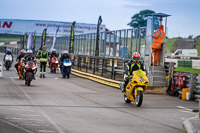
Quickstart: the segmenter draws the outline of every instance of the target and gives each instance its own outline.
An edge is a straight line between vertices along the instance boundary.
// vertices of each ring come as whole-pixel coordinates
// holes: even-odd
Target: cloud
[[[145,2],[139,2],[127,0],[120,1],[123,3],[121,3],[123,7],[131,7],[129,8],[136,7],[146,7],[153,6],[149,3]]]

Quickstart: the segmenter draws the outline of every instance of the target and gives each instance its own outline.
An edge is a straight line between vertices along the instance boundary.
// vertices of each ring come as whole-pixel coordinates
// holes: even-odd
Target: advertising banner
[[[67,22],[49,21],[31,20],[10,19],[0,19],[0,34],[16,34],[20,35],[29,34],[35,31],[36,32],[36,36],[41,36],[44,29],[46,28],[48,29],[47,36],[54,36],[55,32],[58,26],[59,28],[59,32],[58,30],[57,36],[65,36],[70,35],[71,27],[72,22]],[[96,33],[97,29],[97,25],[95,24],[77,23],[76,24],[75,28],[74,26],[74,31],[75,35],[81,34],[92,33]],[[101,25],[100,27],[100,31],[102,32],[105,31],[105,25]]]

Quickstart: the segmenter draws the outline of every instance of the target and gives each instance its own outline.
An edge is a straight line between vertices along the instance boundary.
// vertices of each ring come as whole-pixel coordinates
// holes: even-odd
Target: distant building
[[[43,30],[46,28],[47,28],[47,36],[52,36],[54,35],[57,28],[59,25],[59,30],[57,34],[57,36],[66,36],[70,34],[71,26],[72,22],[68,22],[50,21],[34,20],[30,20],[12,19],[0,19],[0,34],[11,34],[24,35],[25,33],[29,34],[35,32],[36,30],[36,35],[42,35]],[[77,23],[76,22],[75,29],[75,35],[79,34],[96,33],[97,29],[97,24],[96,24]],[[103,31],[105,31],[106,27],[105,25],[101,25],[100,29],[101,33]]]

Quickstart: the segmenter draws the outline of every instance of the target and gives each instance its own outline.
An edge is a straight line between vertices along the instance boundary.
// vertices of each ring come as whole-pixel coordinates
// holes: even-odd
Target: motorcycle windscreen
[[[146,76],[146,73],[140,69],[136,71],[133,71],[133,74],[135,74],[139,77],[143,77]]]

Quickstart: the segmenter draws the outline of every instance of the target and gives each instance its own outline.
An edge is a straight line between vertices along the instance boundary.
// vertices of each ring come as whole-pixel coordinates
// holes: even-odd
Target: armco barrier
[[[195,91],[194,97],[196,101],[200,101],[200,73],[196,78]]]
[[[3,63],[4,62],[0,61],[0,78],[4,77],[3,76]]]
[[[119,83],[122,83],[119,81],[113,80],[105,78],[91,74],[87,73],[72,69],[72,74],[85,78],[98,82],[103,84],[107,84],[106,85],[118,88],[120,88]]]

